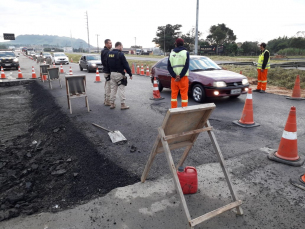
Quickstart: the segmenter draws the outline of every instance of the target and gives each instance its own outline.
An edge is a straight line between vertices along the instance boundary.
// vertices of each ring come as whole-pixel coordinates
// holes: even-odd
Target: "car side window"
[[[158,68],[165,70],[167,70],[167,66],[168,58],[165,58],[165,59],[161,61],[158,65]]]

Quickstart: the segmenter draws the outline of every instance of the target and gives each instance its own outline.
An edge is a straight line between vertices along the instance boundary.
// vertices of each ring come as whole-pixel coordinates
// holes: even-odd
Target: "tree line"
[[[236,43],[237,38],[233,30],[228,27],[223,23],[222,24],[212,25],[209,30],[209,33],[205,39],[201,37],[202,33],[198,31],[198,49],[201,46],[223,46],[223,51],[220,53],[223,55],[233,55],[231,56],[240,55],[258,55],[260,51],[258,41],[248,41]],[[164,26],[158,26],[156,36],[152,41],[164,51],[169,52],[175,47],[174,43],[177,38],[180,37],[184,40],[185,44],[184,45],[187,50],[191,52],[195,51],[194,50],[195,36],[195,28],[190,29],[186,34],[182,34],[181,29],[182,25],[178,24],[174,25],[168,24]],[[305,37],[280,37],[275,39],[274,39],[267,42],[267,46],[269,51],[273,54],[286,55],[305,55]],[[200,53],[200,50],[197,51]]]

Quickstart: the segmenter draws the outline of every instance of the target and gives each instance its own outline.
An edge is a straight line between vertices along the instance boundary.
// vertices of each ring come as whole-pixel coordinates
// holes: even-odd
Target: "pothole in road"
[[[170,107],[168,106],[170,105],[166,102],[160,102],[156,103],[150,104],[152,110],[163,115],[165,115]]]

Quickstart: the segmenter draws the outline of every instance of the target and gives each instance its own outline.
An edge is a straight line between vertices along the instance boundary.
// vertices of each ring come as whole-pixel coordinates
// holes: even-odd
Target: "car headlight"
[[[213,86],[216,87],[226,87],[227,86],[225,82],[223,81],[215,81],[217,82],[213,82]]]
[[[245,85],[249,84],[248,79],[243,79],[242,82],[243,85]]]
[[[18,62],[19,61],[18,58],[16,58],[12,61],[14,62]]]
[[[91,64],[92,67],[96,67],[96,64],[94,63]]]

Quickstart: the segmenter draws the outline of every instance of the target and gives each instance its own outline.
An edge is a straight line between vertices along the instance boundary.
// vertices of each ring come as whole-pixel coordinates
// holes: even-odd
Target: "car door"
[[[162,60],[157,67],[158,71],[157,73],[159,80],[163,86],[163,87],[170,88],[171,84],[171,74],[170,76],[168,69],[167,71],[167,66],[168,58],[166,58]]]

